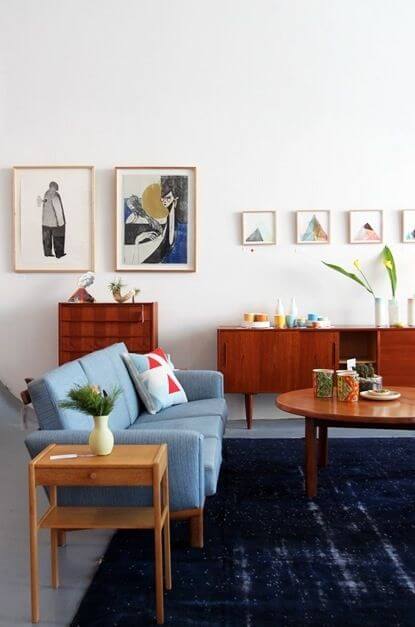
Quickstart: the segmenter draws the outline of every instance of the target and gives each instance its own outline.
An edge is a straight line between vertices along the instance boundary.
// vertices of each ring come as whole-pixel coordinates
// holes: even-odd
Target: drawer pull
[[[95,472],[91,472],[93,473],[90,473],[89,478],[92,479],[96,479],[97,475]]]

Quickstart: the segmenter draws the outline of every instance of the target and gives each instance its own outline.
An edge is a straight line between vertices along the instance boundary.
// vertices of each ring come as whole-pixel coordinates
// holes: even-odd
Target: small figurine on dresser
[[[88,292],[86,288],[90,286],[94,283],[95,277],[94,272],[87,272],[78,279],[78,287],[76,291],[72,294],[68,300],[68,302],[73,303],[95,303],[95,298]]]
[[[131,299],[133,304],[135,301],[135,297],[140,291],[140,289],[133,288],[128,291],[123,295],[121,292],[122,288],[126,286],[122,282],[121,278],[117,277],[108,286],[110,291],[113,296],[114,300],[119,303],[124,303]]]

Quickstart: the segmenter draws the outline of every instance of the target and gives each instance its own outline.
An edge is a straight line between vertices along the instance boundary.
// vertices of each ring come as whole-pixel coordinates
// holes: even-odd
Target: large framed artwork
[[[298,210],[296,213],[296,226],[297,236],[296,238],[297,244],[330,244],[330,211],[326,210]]]
[[[196,167],[163,167],[115,167],[116,177],[116,268],[120,271],[181,271],[194,272],[196,268]]]
[[[402,210],[402,243],[415,243],[415,209],[408,209],[406,210]]]
[[[383,242],[383,210],[349,210],[349,229],[350,243],[367,244],[378,244]]]
[[[94,179],[95,171],[93,166],[14,166],[13,171],[13,220],[14,242],[14,268],[16,272],[82,272],[94,269]]]

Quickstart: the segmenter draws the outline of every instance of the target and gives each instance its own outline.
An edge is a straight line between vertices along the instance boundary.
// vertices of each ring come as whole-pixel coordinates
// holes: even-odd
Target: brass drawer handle
[[[90,473],[89,478],[92,479],[96,479],[97,475],[95,472],[91,472],[93,473]]]

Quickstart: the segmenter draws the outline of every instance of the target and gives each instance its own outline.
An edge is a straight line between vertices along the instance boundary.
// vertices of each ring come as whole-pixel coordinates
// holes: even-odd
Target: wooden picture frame
[[[257,211],[245,211],[241,213],[242,223],[242,246],[252,246],[277,245],[277,212],[274,210],[259,210]]]
[[[402,243],[415,243],[415,209],[405,209],[401,211],[401,223]]]
[[[303,245],[326,245],[330,243],[331,233],[330,235],[331,225],[331,214],[330,210],[296,210],[296,243]]]
[[[382,244],[384,236],[383,219],[383,210],[372,209],[368,210],[365,209],[349,210],[349,243],[354,244]]]
[[[153,272],[195,272],[197,264],[197,168],[193,166],[116,166],[115,171],[115,213],[116,271]]]
[[[13,167],[12,201],[13,205],[12,237],[13,241],[13,268],[16,273],[79,273],[95,270],[95,167],[90,165],[20,165]]]

